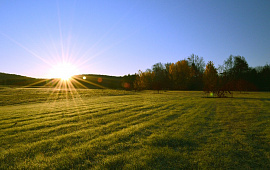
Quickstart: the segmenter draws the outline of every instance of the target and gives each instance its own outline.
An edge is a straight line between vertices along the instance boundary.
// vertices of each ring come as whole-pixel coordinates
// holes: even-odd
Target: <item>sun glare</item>
[[[62,63],[58,64],[52,67],[50,73],[50,78],[60,78],[62,80],[67,81],[73,76],[77,74],[78,74],[78,69],[73,65],[69,63]]]

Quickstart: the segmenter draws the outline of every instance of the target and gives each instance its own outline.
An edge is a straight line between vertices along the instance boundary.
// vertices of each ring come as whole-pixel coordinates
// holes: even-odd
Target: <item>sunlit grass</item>
[[[234,94],[234,98],[219,99],[215,98],[204,98],[203,92],[165,92],[161,94],[151,91],[137,93],[124,91],[103,89],[97,90],[77,89],[76,93],[71,90],[59,90],[53,93],[54,89],[16,89],[16,95],[12,89],[1,89],[0,94],[1,101],[0,128],[0,169],[99,169],[187,169],[196,168],[211,169],[215,168],[230,169],[269,169],[270,134],[269,128],[270,122],[270,101],[268,93]]]

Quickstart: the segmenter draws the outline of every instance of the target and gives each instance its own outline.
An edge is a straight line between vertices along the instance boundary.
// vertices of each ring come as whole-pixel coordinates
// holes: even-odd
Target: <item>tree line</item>
[[[186,59],[180,60],[174,63],[164,63],[166,64],[158,63],[154,64],[151,69],[144,71],[139,70],[138,73],[131,75],[125,75],[123,78],[124,87],[129,90],[200,90],[204,90],[205,92],[214,93],[221,97],[227,93],[231,93],[233,91],[270,91],[270,67],[267,63],[265,66],[259,66],[254,68],[249,66],[247,62],[243,56],[235,56],[231,55],[225,60],[223,64],[216,67],[212,61],[209,61],[206,65],[203,58],[193,54]]]

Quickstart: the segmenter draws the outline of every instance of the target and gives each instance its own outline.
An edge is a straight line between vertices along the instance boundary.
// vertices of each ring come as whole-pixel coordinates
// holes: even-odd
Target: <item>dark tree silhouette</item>
[[[168,89],[172,89],[172,84],[173,84],[171,80],[172,80],[170,73],[170,67],[171,63],[166,63],[165,66],[165,71],[164,69],[165,75],[165,83],[164,88],[168,90]]]
[[[153,73],[153,82],[152,80],[153,89],[157,90],[159,94],[159,91],[163,89],[164,89],[167,82],[166,83],[166,78],[165,69],[163,65],[161,64],[163,63],[157,63],[152,67]]]
[[[159,91],[163,89],[178,90],[205,90],[205,91],[216,95],[219,97],[225,97],[228,93],[232,95],[232,91],[242,91],[259,90],[270,91],[270,67],[268,64],[263,67],[250,68],[247,62],[243,56],[235,56],[231,55],[225,60],[223,65],[219,66],[218,71],[214,66],[212,61],[208,62],[205,69],[204,68],[205,64],[203,58],[193,54],[186,60],[181,60],[174,63],[167,63],[164,65],[160,63],[153,65],[152,70],[148,68],[145,72],[139,71],[135,78],[134,85],[134,89],[154,89]]]
[[[223,67],[224,71],[221,76],[222,80],[223,88],[227,90],[239,90],[237,91],[251,90],[255,88],[253,84],[250,82],[250,78],[251,70],[248,65],[248,64],[243,56],[236,56],[230,55],[228,59],[224,61],[224,63]]]
[[[211,94],[211,95],[215,94],[217,86],[218,78],[217,70],[214,66],[213,62],[211,61],[209,61],[206,66],[206,68],[204,72],[203,78],[204,82],[204,91]]]
[[[188,88],[190,90],[202,90],[203,86],[203,75],[205,64],[205,63],[202,57],[199,58],[197,55],[192,54],[188,59],[188,61],[190,68],[190,78]]]
[[[133,90],[134,88],[134,83],[136,79],[136,74],[131,75],[129,74],[124,76],[123,77],[122,82],[122,86],[127,90]]]
[[[266,64],[261,70],[258,74],[258,79],[260,90],[265,91],[270,91],[270,65]]]

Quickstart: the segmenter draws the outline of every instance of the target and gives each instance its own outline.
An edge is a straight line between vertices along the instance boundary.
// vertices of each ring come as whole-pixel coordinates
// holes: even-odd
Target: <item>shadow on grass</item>
[[[219,99],[223,99],[232,98],[236,98],[234,97],[227,97],[229,96],[223,97],[215,97],[207,96],[209,97],[206,96],[202,96],[204,97],[200,97],[203,98],[214,99],[212,98],[216,99],[214,98]]]
[[[266,101],[270,101],[270,98],[259,98],[245,97],[202,97],[200,98],[209,99],[227,99],[228,98],[236,100],[257,100]]]
[[[258,98],[244,97],[235,97],[235,99],[244,100],[257,100],[266,101],[270,101],[270,98]]]
[[[162,135],[160,136],[156,136],[150,139],[150,140],[149,144],[153,146],[160,147],[167,147],[177,149],[175,148],[182,147],[186,147],[190,149],[194,149],[199,145],[196,142],[189,140],[178,137],[176,136]]]
[[[229,157],[235,162],[235,166],[238,166],[238,168],[251,169],[269,169],[270,167],[269,155],[270,149],[269,144],[266,139],[265,139],[261,136],[255,133],[250,133],[252,134],[247,134],[247,138],[246,141],[248,144],[248,146],[240,143],[235,143],[229,153]]]

